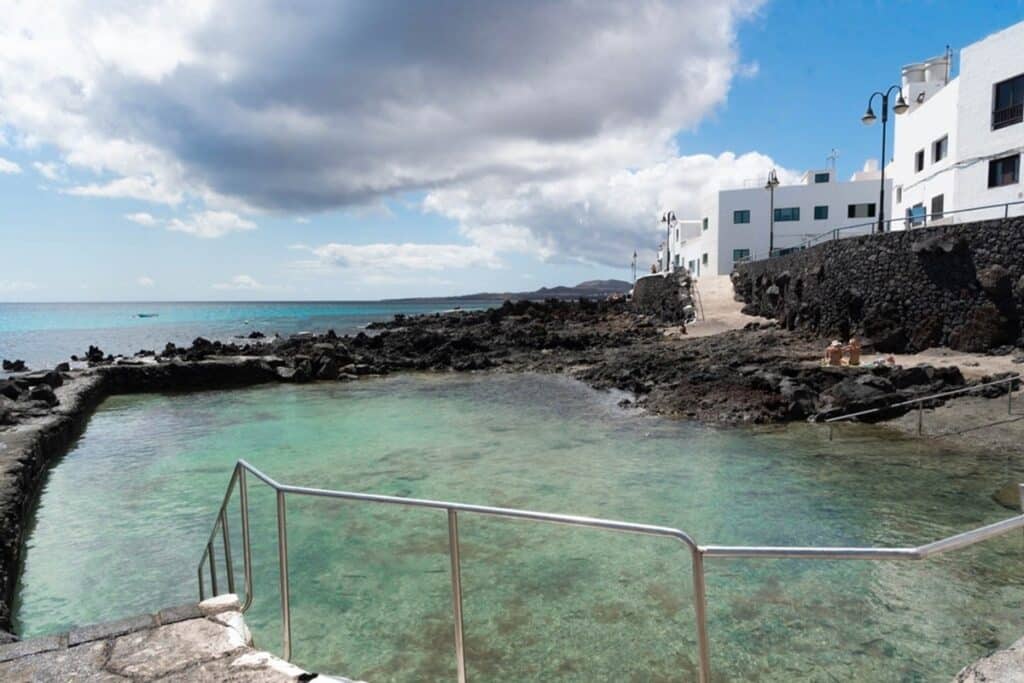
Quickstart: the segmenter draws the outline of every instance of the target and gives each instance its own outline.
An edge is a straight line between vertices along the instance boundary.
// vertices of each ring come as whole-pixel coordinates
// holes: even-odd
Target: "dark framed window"
[[[819,173],[814,173],[814,183],[828,183],[830,180],[830,173],[826,172]]]
[[[734,263],[739,262],[746,261],[750,259],[750,249],[733,249],[732,255],[732,259]]]
[[[944,136],[932,143],[932,163],[940,161],[948,155],[948,136]]]
[[[828,219],[829,213],[829,208],[826,204],[821,206],[814,206],[814,220],[823,220]]]
[[[708,254],[703,252],[701,262],[702,260],[702,265],[708,265]]]
[[[925,157],[924,154],[924,149],[915,152],[915,172],[919,172],[923,170]]]
[[[898,203],[902,203],[902,186],[900,185],[896,187],[896,202]]]
[[[778,208],[774,209],[774,221],[779,222],[796,221],[800,220],[800,207],[786,207],[784,208]]]
[[[876,214],[876,203],[862,203],[860,204],[852,204],[848,205],[848,218],[857,218],[874,217]]]
[[[998,83],[994,85],[992,128],[997,129],[1018,123],[1024,120],[1024,73],[1013,78]]]
[[[943,217],[944,207],[944,194],[934,196],[931,200],[931,211],[930,211],[932,220],[940,219]]]
[[[733,224],[750,224],[750,210],[735,210],[733,213]]]
[[[1018,183],[1020,178],[1020,154],[989,161],[988,188],[999,187]]]
[[[709,226],[709,219],[705,216],[702,220],[702,230],[704,231],[708,230]]]

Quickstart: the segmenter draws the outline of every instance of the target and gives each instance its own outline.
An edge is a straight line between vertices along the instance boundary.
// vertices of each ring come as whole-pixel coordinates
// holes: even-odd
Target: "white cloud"
[[[303,216],[299,216],[294,219],[296,223],[301,224],[309,224],[311,220],[307,217]]]
[[[499,268],[502,264],[493,251],[474,245],[404,243],[400,244],[367,244],[363,245],[330,243],[310,249],[316,260],[312,262],[302,262],[303,265],[324,266],[368,272],[386,272],[404,269],[411,270],[441,271],[450,269],[476,267]]]
[[[160,221],[150,214],[146,212],[138,212],[134,213],[125,214],[124,218],[129,221],[146,226],[156,226]]]
[[[212,288],[224,290],[253,290],[266,289],[267,287],[259,282],[251,276],[244,274],[240,274],[233,277],[229,282],[214,284]]]
[[[34,290],[38,288],[35,283],[26,281],[0,280],[0,293],[14,293]]]
[[[160,204],[198,207],[191,218],[171,220],[165,227],[209,238],[256,227],[242,217],[261,209],[302,215],[325,209],[385,206],[385,202],[429,192],[424,208],[457,221],[468,244],[452,246],[456,261],[493,264],[497,253],[516,250],[543,258],[621,262],[652,223],[659,205],[684,206],[709,184],[699,174],[715,177],[735,172],[734,158],[679,155],[675,134],[691,129],[723,103],[734,78],[756,75],[755,63],[743,64],[736,43],[737,26],[755,14],[758,0],[641,0],[631,3],[527,3],[460,1],[444,12],[429,4],[382,0],[353,7],[347,3],[310,3],[295,7],[256,0],[151,0],[137,3],[19,3],[6,7],[0,30],[0,119],[25,147],[52,146],[76,181],[67,191],[78,196],[131,198]],[[367,249],[344,256],[374,262]]]
[[[38,173],[47,179],[53,181],[59,181],[63,179],[63,168],[61,164],[53,162],[41,162],[35,161],[32,165]]]
[[[146,276],[140,276],[136,281],[139,286],[148,288],[156,285],[155,280],[150,277]]]
[[[192,214],[185,220],[175,218],[167,222],[167,230],[178,231],[204,238],[218,238],[233,232],[241,232],[256,229],[256,224],[231,212],[223,211],[205,211]]]
[[[0,174],[20,174],[22,170],[19,164],[1,157],[0,158]]]

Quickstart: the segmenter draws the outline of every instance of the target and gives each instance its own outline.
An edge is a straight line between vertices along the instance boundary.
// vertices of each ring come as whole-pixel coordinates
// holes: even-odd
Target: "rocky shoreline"
[[[875,407],[968,384],[957,368],[820,367],[820,342],[768,323],[752,323],[748,328],[689,340],[679,328],[633,310],[625,301],[510,302],[493,309],[409,317],[401,315],[354,336],[300,334],[285,338],[264,338],[256,332],[248,339],[227,343],[198,339],[186,349],[169,344],[159,352],[141,351],[133,358],[114,358],[93,347],[84,355],[80,369],[64,363],[52,370],[24,373],[0,382],[0,629],[10,631],[10,604],[18,574],[24,527],[50,465],[65,454],[97,405],[110,394],[219,389],[273,382],[347,381],[405,371],[478,371],[562,373],[600,389],[619,389],[634,395],[625,402],[662,415],[724,424],[769,423],[822,418]],[[988,396],[1006,391],[998,386],[984,389]],[[899,411],[885,411],[879,418],[896,417]]]

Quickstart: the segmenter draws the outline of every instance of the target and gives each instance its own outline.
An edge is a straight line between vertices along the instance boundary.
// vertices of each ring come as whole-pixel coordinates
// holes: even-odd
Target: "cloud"
[[[1,157],[0,158],[0,174],[20,174],[22,170],[19,164]]]
[[[331,243],[310,249],[315,258],[314,261],[299,262],[302,266],[331,267],[369,272],[390,272],[398,270],[444,271],[450,269],[475,267],[500,268],[501,263],[493,251],[474,245],[405,243],[401,244],[366,244],[362,245]]]
[[[136,281],[139,286],[148,288],[155,286],[156,283],[155,280],[147,276],[140,276]]]
[[[229,282],[213,284],[213,288],[223,290],[253,290],[266,289],[267,287],[259,282],[251,276],[244,274],[240,274],[233,277]]]
[[[234,232],[242,232],[256,229],[256,224],[233,213],[225,211],[206,211],[192,214],[185,220],[175,218],[165,223],[168,230],[188,233],[206,239],[218,238]]]
[[[145,212],[139,212],[135,213],[124,214],[124,218],[129,221],[146,226],[153,226],[157,225],[161,222],[150,214]]]
[[[63,168],[61,164],[52,162],[41,162],[35,161],[32,165],[38,173],[47,179],[53,181],[59,181],[63,179]]]
[[[34,290],[38,288],[35,283],[24,281],[0,280],[0,293],[14,293]]]

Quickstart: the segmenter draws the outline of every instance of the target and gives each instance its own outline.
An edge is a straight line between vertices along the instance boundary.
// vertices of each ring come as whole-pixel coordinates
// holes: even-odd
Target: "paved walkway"
[[[351,683],[344,679],[308,673],[268,653],[255,649],[235,595],[223,595],[196,605],[192,604],[164,610],[158,613],[75,629],[67,633],[28,640],[0,646],[0,681],[7,683],[66,681],[139,682],[150,681],[218,681],[272,683],[303,681]]]

